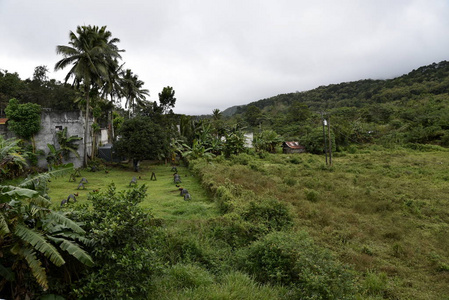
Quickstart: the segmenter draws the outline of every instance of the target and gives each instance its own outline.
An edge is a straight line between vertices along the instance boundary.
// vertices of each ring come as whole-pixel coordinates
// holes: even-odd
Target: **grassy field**
[[[198,179],[193,176],[188,169],[182,166],[177,167],[178,172],[181,176],[182,183],[179,186],[188,190],[192,198],[188,201],[184,201],[180,193],[173,180],[173,173],[171,166],[154,164],[150,162],[143,162],[138,173],[132,171],[131,166],[125,165],[95,172],[81,171],[81,176],[76,178],[75,182],[69,182],[70,174],[66,176],[52,179],[50,186],[49,195],[55,206],[59,206],[62,200],[67,198],[69,194],[74,194],[79,193],[76,197],[78,203],[88,203],[89,194],[96,191],[103,191],[111,183],[115,184],[118,191],[128,189],[131,181],[135,176],[138,185],[144,184],[148,187],[146,200],[141,204],[144,209],[149,211],[154,217],[166,220],[195,219],[208,218],[217,214],[214,204],[209,199],[205,190],[202,189]],[[89,182],[85,185],[85,189],[78,189],[78,185],[83,176]],[[156,180],[151,178],[153,171],[156,176]]]
[[[352,266],[359,274],[362,298],[386,299],[449,299],[449,155],[448,151],[424,152],[405,150],[374,150],[366,149],[350,153],[340,153],[333,159],[334,167],[326,167],[323,157],[308,154],[294,155],[269,155],[261,160],[248,155],[238,156],[229,161],[195,164],[194,169],[206,179],[214,191],[225,185],[237,187],[243,191],[249,191],[259,199],[274,198],[288,204],[294,214],[295,228],[308,231],[316,242],[333,251],[342,261]],[[239,197],[240,202],[245,201],[244,197]]]
[[[240,299],[238,294],[246,288],[240,284],[244,279],[254,292],[252,299],[283,299],[285,291],[282,287],[260,285],[233,267],[233,258],[240,248],[245,248],[249,242],[234,243],[234,239],[251,236],[251,230],[264,227],[245,227],[242,216],[250,220],[251,216],[246,215],[252,201],[262,203],[263,199],[274,199],[286,205],[293,217],[293,232],[306,231],[317,244],[331,251],[338,260],[350,266],[357,274],[358,299],[449,299],[449,151],[422,152],[410,150],[387,150],[370,148],[335,154],[333,167],[325,166],[324,157],[308,154],[269,154],[262,158],[252,155],[243,154],[227,160],[220,158],[210,161],[199,160],[191,162],[190,168],[177,167],[182,179],[182,185],[192,193],[192,201],[183,201],[173,181],[173,172],[170,166],[144,163],[139,173],[132,172],[130,165],[99,172],[81,172],[89,181],[85,190],[77,190],[78,182],[68,182],[68,176],[52,180],[49,194],[55,206],[70,193],[80,193],[76,200],[87,203],[89,192],[101,190],[113,182],[119,190],[128,188],[132,178],[136,177],[139,184],[146,184],[149,188],[147,197],[141,206],[166,223],[167,242],[163,245],[170,266],[159,280],[159,290],[152,296],[164,299]],[[157,181],[151,181],[152,171],[157,175]]]

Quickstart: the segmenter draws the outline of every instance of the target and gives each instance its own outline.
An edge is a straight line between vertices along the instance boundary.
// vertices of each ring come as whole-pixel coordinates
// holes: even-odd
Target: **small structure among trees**
[[[302,153],[306,152],[306,151],[305,147],[294,141],[289,141],[291,142],[284,142],[282,146],[283,148],[283,153],[287,154],[298,153]]]

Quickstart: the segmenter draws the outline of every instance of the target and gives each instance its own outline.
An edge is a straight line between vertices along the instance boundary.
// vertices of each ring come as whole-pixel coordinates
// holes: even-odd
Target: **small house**
[[[305,147],[301,145],[297,142],[291,141],[293,142],[284,142],[282,146],[283,146],[283,153],[288,154],[298,153],[302,153],[306,152]]]

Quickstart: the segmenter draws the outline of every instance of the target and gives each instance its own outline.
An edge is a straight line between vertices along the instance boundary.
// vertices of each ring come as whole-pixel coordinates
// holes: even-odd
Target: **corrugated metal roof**
[[[8,119],[9,118],[0,118],[0,125],[2,125],[6,124],[6,123]]]
[[[304,149],[305,147],[301,145],[297,142],[293,142],[295,141],[291,142],[285,142],[285,143],[289,148],[296,149]]]

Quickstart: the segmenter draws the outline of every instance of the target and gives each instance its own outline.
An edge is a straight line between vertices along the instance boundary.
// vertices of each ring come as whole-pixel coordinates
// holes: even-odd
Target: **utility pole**
[[[323,135],[324,149],[326,161],[326,165],[328,165],[327,148],[326,141],[326,137],[325,130],[326,120],[324,119],[323,112],[321,112],[322,120]]]
[[[332,143],[330,131],[330,116],[329,114],[327,122],[328,128],[328,135],[329,151],[329,165],[332,166]]]

